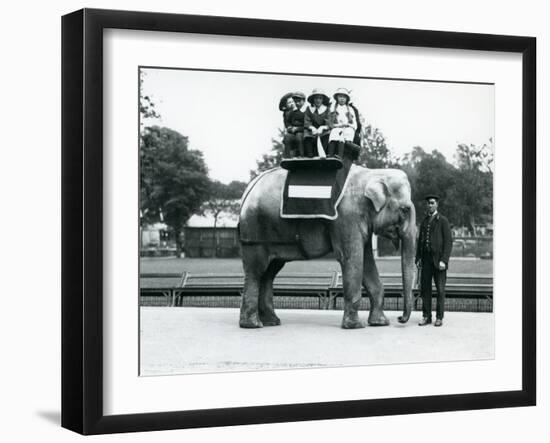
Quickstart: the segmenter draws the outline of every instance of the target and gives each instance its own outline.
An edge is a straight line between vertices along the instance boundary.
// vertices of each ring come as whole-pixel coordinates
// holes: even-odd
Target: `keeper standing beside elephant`
[[[420,226],[416,254],[416,263],[420,268],[421,275],[420,282],[420,289],[423,307],[423,318],[419,326],[431,325],[432,319],[432,278],[435,283],[437,291],[436,317],[435,326],[442,326],[444,313],[446,276],[452,247],[452,235],[448,219],[438,212],[439,196],[432,194],[425,197],[428,209],[427,213]]]

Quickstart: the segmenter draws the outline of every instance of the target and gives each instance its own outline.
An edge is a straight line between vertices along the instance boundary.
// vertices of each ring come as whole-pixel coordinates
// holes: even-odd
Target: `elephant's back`
[[[282,191],[286,177],[287,171],[280,168],[275,168],[263,173],[250,183],[243,195],[239,220],[239,229],[241,241],[253,242],[290,241],[295,238],[295,227],[287,221],[280,218],[280,207],[282,195]]]
[[[241,208],[240,217],[245,218],[249,212],[261,210],[270,213],[274,211],[278,212],[282,196],[282,191],[286,177],[287,171],[281,168],[274,168],[264,172],[254,179],[247,187],[241,199]]]

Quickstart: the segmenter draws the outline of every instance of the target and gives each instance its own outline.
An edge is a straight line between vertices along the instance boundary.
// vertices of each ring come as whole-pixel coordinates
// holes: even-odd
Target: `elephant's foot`
[[[366,325],[365,322],[361,320],[357,314],[353,314],[355,315],[344,315],[342,322],[342,325],[341,325],[343,329],[354,329],[365,328]]]
[[[255,313],[251,315],[245,315],[241,314],[240,318],[239,325],[242,328],[259,328],[263,327],[263,324],[259,317],[257,313]]]
[[[281,324],[281,322],[278,316],[273,313],[269,313],[271,314],[260,314],[260,320],[264,327],[265,326],[277,326]]]
[[[369,315],[368,322],[369,326],[386,326],[390,323],[382,311],[378,311],[376,310],[372,311],[372,309]]]

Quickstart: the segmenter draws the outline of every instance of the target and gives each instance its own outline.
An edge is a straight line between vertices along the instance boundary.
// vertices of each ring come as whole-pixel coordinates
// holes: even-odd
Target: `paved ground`
[[[344,330],[339,327],[342,315],[342,311],[296,310],[279,310],[278,314],[282,321],[282,326],[250,330],[238,328],[238,310],[226,308],[187,308],[141,307],[141,375],[157,375],[222,371],[319,367],[326,366],[358,365],[489,359],[494,358],[494,314],[451,312],[445,314],[444,326],[440,328],[417,326],[421,314],[415,311],[410,321],[405,326],[397,323],[398,312],[385,312],[392,323],[387,327],[369,327],[357,330]],[[361,315],[366,319],[368,312]]]

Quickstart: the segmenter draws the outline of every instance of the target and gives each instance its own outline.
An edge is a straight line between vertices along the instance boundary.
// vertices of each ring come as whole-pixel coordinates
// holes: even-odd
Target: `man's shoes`
[[[420,323],[417,325],[422,326],[424,326],[430,324],[431,324],[431,319],[429,319],[425,317],[424,317]]]
[[[434,326],[439,327],[443,325],[441,324],[443,324],[441,319],[436,319],[435,324],[434,322]]]

